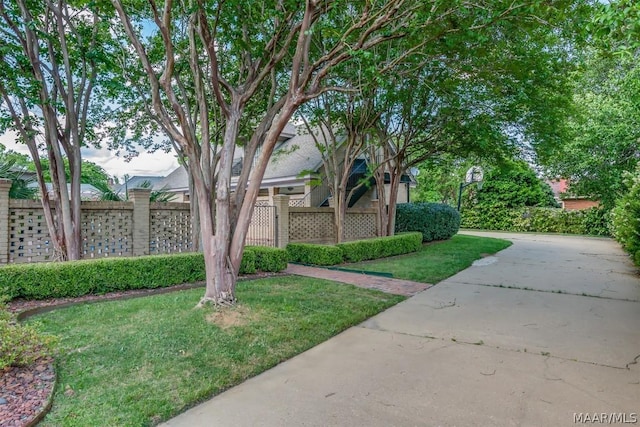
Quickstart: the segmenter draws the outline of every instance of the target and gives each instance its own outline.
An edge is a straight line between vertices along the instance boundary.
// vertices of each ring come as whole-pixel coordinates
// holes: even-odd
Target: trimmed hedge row
[[[462,226],[466,228],[483,229],[522,232],[546,232],[606,236],[610,235],[609,226],[609,212],[600,208],[592,208],[584,210],[568,211],[556,208],[549,208],[529,207],[517,209],[509,209],[499,205],[494,206],[468,209],[463,212]]]
[[[45,263],[10,265],[0,268],[0,295],[5,295],[9,298],[40,299],[66,297],[76,297],[89,294],[100,294],[110,292],[137,289],[151,289],[205,280],[204,258],[202,253],[185,253],[183,254],[160,255],[137,257],[110,258],[52,263]],[[286,268],[286,253],[283,249],[246,247],[240,269],[240,274],[251,274],[257,271],[280,271]]]
[[[405,233],[397,235],[342,243],[335,246],[303,243],[290,243],[287,247],[287,251],[290,261],[305,264],[326,266],[340,264],[344,262],[356,262],[403,254],[417,251],[421,247],[422,239],[422,233],[416,232],[412,233]]]
[[[395,229],[396,233],[417,231],[422,233],[422,241],[427,242],[438,240],[445,240],[449,239],[458,232],[460,225],[460,215],[457,210],[448,205],[436,203],[405,203],[397,205],[396,216],[396,224]]]
[[[286,248],[289,261],[305,264],[318,265],[323,266],[334,265],[342,263],[344,258],[342,250],[336,246],[305,243],[289,243]]]
[[[381,258],[404,254],[418,251],[422,244],[422,234],[418,232],[414,232],[390,236],[342,243],[337,245],[342,251],[345,262],[356,262]]]

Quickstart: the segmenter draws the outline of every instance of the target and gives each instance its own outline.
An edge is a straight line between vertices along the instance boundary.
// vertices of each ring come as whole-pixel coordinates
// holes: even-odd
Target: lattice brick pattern
[[[255,205],[251,222],[248,231],[246,241],[247,246],[248,245],[276,247],[276,206]]]
[[[345,220],[345,238],[348,240],[353,240],[376,237],[377,233],[376,218],[376,213],[351,213],[347,212]]]
[[[42,209],[20,208],[11,208],[9,211],[9,263],[22,263],[52,261],[54,260],[54,248],[49,235]]]
[[[189,252],[193,251],[193,247],[191,235],[191,221],[189,209],[171,210],[152,209],[150,212],[150,236],[149,250],[151,254],[165,254],[172,253]]]
[[[332,211],[322,212],[294,212],[290,211],[289,220],[289,234],[291,242],[299,241],[314,242],[333,241],[335,232],[333,224],[333,215]]]
[[[97,258],[111,256],[131,256],[132,232],[132,210],[106,210],[98,209],[84,210],[83,208],[81,218],[82,258]]]

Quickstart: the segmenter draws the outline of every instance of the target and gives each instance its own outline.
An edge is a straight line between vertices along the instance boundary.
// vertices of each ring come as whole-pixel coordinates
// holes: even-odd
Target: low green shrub
[[[460,214],[453,208],[445,204],[431,203],[406,203],[397,205],[396,218],[396,225],[395,229],[396,233],[407,232],[421,232],[423,237],[423,242],[427,242],[437,240],[445,240],[450,238],[458,232],[460,225]]]
[[[289,261],[305,264],[320,265],[326,266],[339,264],[343,262],[343,253],[341,249],[335,246],[303,243],[289,243],[286,248]]]
[[[9,265],[0,267],[0,295],[5,295],[9,298],[40,299],[66,297],[76,297],[89,294],[100,294],[115,291],[138,289],[150,289],[206,280],[203,253],[184,253],[180,254],[97,259],[65,262],[61,263],[44,263]],[[280,271],[286,268],[286,252],[282,249],[268,249],[249,247],[245,249],[240,269],[240,274],[251,274],[257,271]]]
[[[421,247],[422,241],[422,234],[418,232],[404,233],[392,236],[347,242],[336,245],[342,250],[344,261],[349,262],[357,262],[404,254],[417,251]]]
[[[616,239],[629,254],[631,254],[636,265],[640,266],[640,162],[636,169],[635,173],[626,173],[624,179],[625,193],[617,202],[615,207],[612,212],[612,226],[613,234]]]
[[[602,208],[592,208],[584,210],[568,211],[556,208],[528,207],[516,209],[509,209],[501,205],[483,206],[464,210],[461,225],[466,228],[522,232],[542,232],[576,234],[603,236],[609,235],[609,212]]]
[[[255,246],[245,247],[245,254],[249,251],[253,252],[255,256],[255,266],[258,271],[267,272],[280,272],[287,268],[288,256],[286,250],[277,248]]]
[[[35,324],[25,325],[17,322],[14,316],[8,312],[2,301],[0,301],[0,373],[6,368],[14,366],[19,367],[28,365],[43,357],[50,355],[55,344],[55,339],[50,336],[43,335],[39,333]]]

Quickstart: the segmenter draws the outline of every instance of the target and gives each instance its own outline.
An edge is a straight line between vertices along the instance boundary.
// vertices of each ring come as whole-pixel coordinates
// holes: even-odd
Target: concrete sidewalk
[[[632,265],[613,240],[526,234],[500,234],[496,236],[514,241],[514,245],[462,272],[310,350],[170,420],[165,426],[460,426],[479,425],[500,426],[572,426],[593,418],[594,413],[622,421],[640,423],[640,281]]]

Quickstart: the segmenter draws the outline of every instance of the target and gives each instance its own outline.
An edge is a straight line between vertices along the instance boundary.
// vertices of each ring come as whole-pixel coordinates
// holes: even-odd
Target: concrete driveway
[[[570,426],[599,423],[640,424],[640,279],[630,261],[612,240],[563,236],[469,232],[512,240],[513,246],[456,275],[316,347],[232,389],[166,423],[167,426],[550,426]]]

